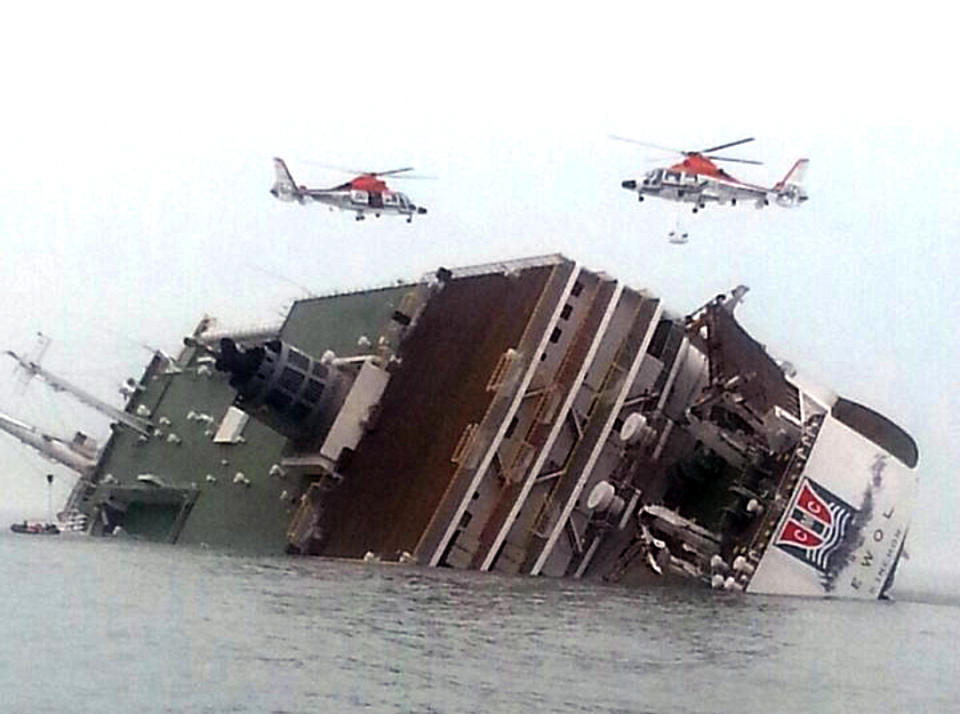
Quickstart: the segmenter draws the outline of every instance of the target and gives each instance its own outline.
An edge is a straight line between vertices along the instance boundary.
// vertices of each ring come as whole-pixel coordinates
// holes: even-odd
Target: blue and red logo
[[[838,549],[858,511],[843,500],[809,478],[804,478],[788,511],[789,515],[775,542],[776,546],[825,574],[828,573],[831,555]]]

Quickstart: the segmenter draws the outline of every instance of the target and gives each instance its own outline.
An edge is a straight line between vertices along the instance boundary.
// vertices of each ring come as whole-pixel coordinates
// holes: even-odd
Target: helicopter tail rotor
[[[783,179],[776,184],[773,189],[776,193],[776,199],[778,204],[785,207],[793,207],[806,201],[808,197],[803,185],[803,181],[809,161],[808,159],[798,159]]]

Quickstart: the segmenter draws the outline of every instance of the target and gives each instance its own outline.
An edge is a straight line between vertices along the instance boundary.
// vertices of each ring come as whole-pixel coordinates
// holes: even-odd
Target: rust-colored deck
[[[323,520],[327,538],[322,549],[323,556],[362,557],[368,550],[391,559],[404,550],[413,552],[456,469],[450,458],[466,425],[481,420],[494,393],[485,391],[487,382],[503,351],[518,343],[553,268],[543,267],[524,270],[519,277],[490,274],[453,280],[428,302],[414,329],[402,346],[402,366],[394,373],[381,401],[381,412],[375,428],[362,439],[346,470],[344,482],[325,498]]]

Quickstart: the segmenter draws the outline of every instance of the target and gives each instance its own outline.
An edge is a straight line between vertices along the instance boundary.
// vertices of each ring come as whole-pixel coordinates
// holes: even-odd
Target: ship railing
[[[513,348],[507,348],[501,355],[490,377],[486,386],[486,391],[490,392],[499,390],[506,380],[507,373],[518,357],[517,351]]]
[[[202,333],[193,339],[205,345],[214,345],[219,343],[221,339],[227,338],[239,343],[252,343],[275,338],[280,336],[282,325],[278,323],[247,327],[240,329],[228,329],[206,332]]]
[[[91,498],[96,489],[96,485],[87,479],[81,478],[75,484],[62,511],[66,513],[80,512],[80,504],[84,498]]]
[[[515,260],[494,262],[450,269],[453,278],[465,278],[500,273],[514,273],[524,269],[553,266],[561,263],[566,259],[560,254],[556,253]],[[424,275],[424,280],[428,280],[434,276],[433,272]]]
[[[526,393],[525,399],[536,398],[536,402],[530,424],[523,439],[516,445],[504,475],[508,483],[517,483],[522,481],[527,469],[531,464],[538,449],[543,444],[535,442],[538,427],[542,424],[552,393],[551,387]]]
[[[609,391],[617,380],[629,371],[621,364],[628,347],[625,339],[618,349],[616,355],[607,368],[600,386],[593,394],[591,401],[583,417],[584,424],[592,419],[601,402],[601,397]],[[557,478],[551,486],[550,492],[541,507],[530,528],[530,535],[535,537],[546,538],[542,533],[549,531],[562,511],[554,502],[564,478]],[[578,436],[568,455],[563,468],[566,469],[575,453],[582,445],[584,435],[582,428],[578,428]]]
[[[524,441],[518,447],[510,464],[503,474],[507,483],[514,484],[521,482],[537,451],[536,447],[528,442]]]
[[[529,532],[531,536],[543,539],[547,539],[554,520],[558,516],[561,510],[556,502],[555,495],[552,489],[551,492],[543,502],[537,517],[533,522]]]
[[[767,510],[762,514],[760,524],[746,551],[748,558],[756,564],[769,544],[777,525],[804,470],[809,454],[823,421],[822,415],[813,415],[804,427],[800,440],[791,453],[783,472],[779,483],[774,490],[774,497],[767,500]]]
[[[497,411],[502,409],[505,395],[495,395],[488,404],[483,417],[479,422],[468,425],[451,454],[451,461],[457,466],[440,500],[440,504],[446,504],[448,499],[463,479],[469,478],[469,474],[477,468],[475,446],[479,438],[492,438],[500,422],[494,423],[494,415]],[[438,507],[434,512],[416,548],[417,552],[424,546],[426,535],[432,532],[439,522],[450,514],[444,508]]]
[[[322,489],[319,481],[314,481],[301,498],[299,507],[290,521],[287,531],[288,542],[297,546],[306,538],[313,526],[316,514],[316,509],[320,500]]]
[[[62,511],[58,516],[60,523],[61,530],[67,532],[85,532],[89,520],[87,515],[78,510]]]
[[[451,462],[457,464],[462,464],[466,459],[470,452],[475,440],[477,429],[479,425],[476,423],[468,423],[465,427],[456,445],[450,458]]]

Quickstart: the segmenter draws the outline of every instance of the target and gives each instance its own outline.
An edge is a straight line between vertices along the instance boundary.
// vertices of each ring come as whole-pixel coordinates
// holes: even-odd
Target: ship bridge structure
[[[792,368],[766,354],[733,317],[743,286],[687,314],[670,312],[657,296],[557,254],[462,268],[442,267],[406,285],[300,300],[275,329],[216,334],[205,321],[186,341],[173,369],[150,363],[129,408],[158,426],[152,434],[115,430],[80,501],[100,534],[121,529],[153,540],[521,574],[596,578],[622,583],[683,580],[717,588],[778,593],[877,598],[889,589],[909,526],[919,453],[911,437],[887,418],[824,389],[808,390]]]

